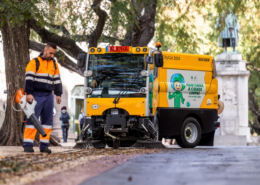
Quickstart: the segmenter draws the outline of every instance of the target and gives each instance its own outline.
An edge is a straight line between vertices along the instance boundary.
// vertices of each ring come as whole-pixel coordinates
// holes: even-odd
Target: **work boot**
[[[34,149],[31,147],[26,147],[28,148],[24,148],[24,152],[29,153],[34,153]]]
[[[51,150],[47,148],[43,148],[45,149],[41,149],[40,152],[45,153],[46,153],[50,154],[51,152]]]

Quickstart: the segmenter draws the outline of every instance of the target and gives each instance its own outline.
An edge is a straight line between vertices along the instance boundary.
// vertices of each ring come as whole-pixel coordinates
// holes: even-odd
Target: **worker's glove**
[[[35,99],[34,98],[32,94],[28,94],[30,95],[27,95],[27,100],[29,103],[33,103],[31,102]]]

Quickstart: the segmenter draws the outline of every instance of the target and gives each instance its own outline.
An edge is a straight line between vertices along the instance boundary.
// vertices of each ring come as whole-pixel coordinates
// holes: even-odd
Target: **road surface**
[[[174,185],[216,185],[260,185],[260,147],[201,147],[193,149],[181,149],[176,146],[167,150],[166,152],[154,154],[147,154],[139,156],[116,167],[110,170],[100,174],[80,184],[83,185],[140,185],[165,185],[169,184]]]

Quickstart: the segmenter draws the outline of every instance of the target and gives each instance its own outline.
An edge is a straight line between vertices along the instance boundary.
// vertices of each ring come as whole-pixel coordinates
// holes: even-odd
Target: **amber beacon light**
[[[163,45],[159,42],[157,42],[156,41],[155,46],[158,50],[159,52],[159,48]]]
[[[155,45],[155,47],[161,47],[162,46],[160,42],[156,42]]]

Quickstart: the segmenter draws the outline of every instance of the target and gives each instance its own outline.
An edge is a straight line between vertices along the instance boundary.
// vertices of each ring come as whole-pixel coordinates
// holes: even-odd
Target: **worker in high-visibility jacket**
[[[54,59],[57,49],[56,45],[52,43],[47,43],[43,53],[42,53],[36,58],[31,60],[28,64],[26,68],[26,75],[25,80],[26,84],[25,91],[27,94],[27,101],[31,102],[36,99],[37,103],[35,109],[35,113],[37,118],[41,117],[41,123],[47,135],[45,138],[40,135],[40,152],[47,153],[51,153],[51,150],[47,147],[49,147],[49,140],[53,125],[53,110],[54,104],[52,90],[56,96],[56,100],[57,104],[61,104],[62,86],[59,69],[57,64]],[[34,142],[37,131],[36,129],[29,119],[26,119],[26,126],[24,134],[24,141],[23,146],[25,152],[34,152],[33,147]]]

